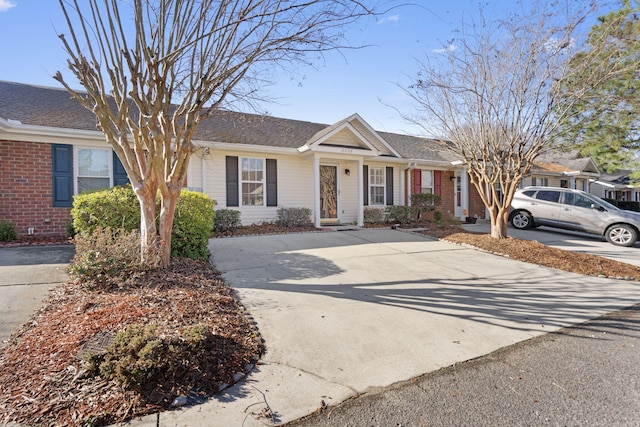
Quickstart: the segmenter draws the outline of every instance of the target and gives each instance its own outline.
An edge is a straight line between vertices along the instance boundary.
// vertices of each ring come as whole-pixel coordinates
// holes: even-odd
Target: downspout
[[[363,195],[364,197],[363,190],[363,159],[359,157],[358,162],[357,171],[357,196],[358,200],[357,207],[358,205],[357,220],[357,227],[364,227],[364,216]]]
[[[313,192],[314,196],[314,200],[313,204],[314,208],[313,214],[314,216],[314,225],[317,229],[321,227],[320,202],[320,184],[319,163],[319,159],[316,153],[313,156],[313,182],[314,188]]]

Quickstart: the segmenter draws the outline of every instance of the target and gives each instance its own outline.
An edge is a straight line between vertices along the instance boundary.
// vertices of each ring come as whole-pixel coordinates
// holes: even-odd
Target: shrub
[[[214,203],[212,199],[203,193],[186,190],[182,190],[180,197],[177,203],[172,232],[172,240],[171,255],[206,261],[210,258],[210,253],[208,249],[208,240],[212,232],[214,221]]]
[[[442,212],[437,210],[434,213],[434,217],[433,221],[437,224],[440,225],[444,225],[443,216]]]
[[[130,185],[125,185],[103,190],[83,193],[75,196],[71,213],[73,220],[73,226],[76,233],[89,234],[98,227],[115,229],[136,230],[140,229],[140,208],[138,200]]]
[[[71,213],[73,218],[73,227],[76,233],[88,236],[98,227],[131,231],[140,229],[140,209],[138,200],[130,185],[125,185],[99,191],[85,193],[75,196]],[[212,228],[214,215],[213,206],[214,202],[205,194],[182,189],[177,205],[172,232],[172,256],[187,257],[200,260],[207,260],[209,255],[208,247],[208,241]],[[157,212],[160,209],[158,198]]]
[[[307,226],[311,224],[311,209],[307,208],[297,207],[288,208],[280,207],[277,211],[277,218],[276,223],[281,226],[286,227],[300,227]]]
[[[380,208],[366,207],[364,209],[364,216],[363,220],[365,224],[380,224],[384,222],[385,217],[384,213],[384,209]]]
[[[411,207],[407,206],[399,205],[401,206],[387,206],[384,211],[385,213],[385,218],[386,222],[392,223],[403,224],[408,224],[412,222],[412,211]]]
[[[640,202],[630,201],[619,201],[617,206],[621,209],[625,210],[629,210],[633,211],[640,212]]]
[[[436,209],[440,205],[441,199],[438,195],[430,193],[420,193],[411,195],[411,202],[414,218],[419,222],[422,218],[423,213],[432,211]]]
[[[103,360],[92,361],[92,367],[97,365],[101,377],[114,380],[118,384],[126,388],[131,387],[140,387],[144,385],[150,373],[160,365],[163,343],[157,332],[157,326],[153,324],[129,326],[123,331],[118,333],[113,343],[108,348]]]
[[[90,233],[82,233],[75,236],[76,254],[69,265],[69,273],[71,277],[78,279],[82,282],[91,282],[95,284],[109,284],[112,278],[120,277],[140,268],[140,241],[139,230],[114,230],[110,228],[97,227]]]
[[[241,226],[240,211],[229,209],[220,209],[215,211],[215,217],[213,225],[213,231],[217,233],[224,233],[228,232],[232,233],[236,230]]]
[[[128,326],[117,334],[113,343],[107,347],[106,352],[102,354],[87,354],[83,356],[85,370],[91,375],[98,375],[105,379],[114,381],[125,388],[151,391],[157,388],[158,380],[174,381],[178,377],[186,375],[193,366],[189,366],[193,360],[207,360],[216,347],[219,339],[212,333],[211,328],[201,322],[176,331],[168,331],[155,324],[136,324]]]
[[[17,232],[15,227],[13,223],[7,220],[0,220],[0,241],[4,242],[8,242],[13,241],[17,239]]]

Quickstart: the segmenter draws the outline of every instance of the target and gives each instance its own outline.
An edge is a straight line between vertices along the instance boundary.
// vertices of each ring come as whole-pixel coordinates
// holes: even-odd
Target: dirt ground
[[[260,357],[263,350],[262,340],[235,295],[212,265],[188,260],[174,260],[168,269],[141,273],[115,279],[108,287],[70,282],[61,286],[53,292],[45,304],[0,352],[0,424],[13,421],[30,425],[104,425],[171,408],[176,397],[183,397],[187,403],[197,403],[231,383]],[[90,372],[82,356],[88,347],[103,349],[113,343],[113,337],[130,325],[155,323],[166,331],[186,330],[195,324],[208,326],[202,348],[190,353],[189,363],[173,359],[173,366],[154,366],[145,384],[127,387]],[[485,234],[470,233],[455,225],[420,224],[424,234],[458,244],[472,246],[501,256],[581,274],[640,281],[640,268],[619,262],[591,255],[569,252],[545,246],[537,242],[511,238],[496,240]],[[235,235],[268,234],[290,232],[319,231],[315,228],[283,229],[271,224],[241,228]],[[167,349],[184,345],[183,340],[169,335]],[[55,238],[40,242],[26,241],[11,244],[56,244]]]

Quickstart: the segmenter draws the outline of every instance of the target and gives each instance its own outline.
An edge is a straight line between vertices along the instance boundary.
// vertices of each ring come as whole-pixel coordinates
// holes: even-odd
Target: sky
[[[303,67],[296,70],[294,75],[280,75],[276,82],[264,92],[267,99],[272,100],[261,105],[262,111],[277,117],[330,124],[357,113],[376,130],[415,135],[424,134],[424,129],[405,121],[397,110],[410,114],[411,110],[409,99],[402,89],[410,84],[418,71],[418,59],[447,45],[464,19],[472,19],[478,12],[478,0],[415,0],[413,5],[399,7],[374,20],[370,20],[350,29],[346,36],[353,45],[367,45],[367,48],[330,53],[315,68]],[[0,0],[0,80],[55,87],[62,87],[51,77],[57,70],[66,71],[65,54],[57,34],[66,30],[58,2],[54,0]],[[489,16],[497,16],[513,4],[513,0],[483,1]]]

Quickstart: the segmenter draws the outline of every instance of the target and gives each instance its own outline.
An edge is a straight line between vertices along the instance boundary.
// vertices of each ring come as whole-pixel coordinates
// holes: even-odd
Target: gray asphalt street
[[[640,426],[640,304],[632,308],[611,314],[577,326],[535,338],[497,351],[484,357],[440,370],[384,390],[375,391],[350,400],[303,421],[288,424],[298,426],[421,427],[452,426]]]

